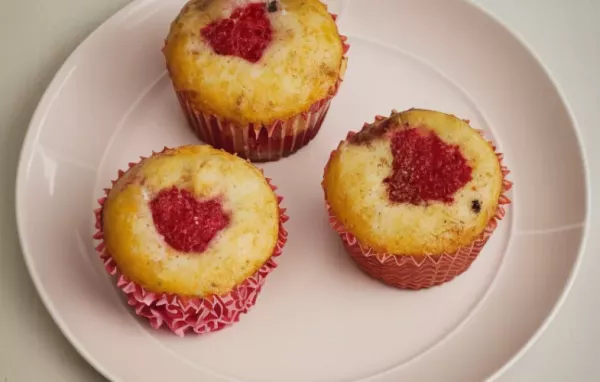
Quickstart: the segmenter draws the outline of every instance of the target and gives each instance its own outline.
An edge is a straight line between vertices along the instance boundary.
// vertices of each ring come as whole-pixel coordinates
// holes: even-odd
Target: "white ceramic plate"
[[[479,381],[497,372],[531,340],[557,308],[573,278],[585,232],[588,195],[584,163],[573,119],[548,75],[528,50],[509,32],[473,4],[456,0],[332,1],[331,10],[340,14],[339,25],[352,44],[347,76],[320,134],[309,146],[288,159],[262,166],[280,188],[290,215],[289,241],[279,267],[269,278],[256,306],[235,326],[215,334],[181,339],[165,331],[155,331],[131,313],[99,262],[91,237],[95,200],[121,167],[163,147],[197,142],[180,113],[165,71],[161,48],[169,23],[182,5],[181,1],[137,0],[109,20],[75,51],[54,79],[33,118],[22,154],[17,183],[17,215],[23,250],[31,275],[45,304],[63,332],[86,359],[108,378],[117,381],[373,381]],[[469,271],[449,284],[420,292],[394,290],[368,278],[353,265],[327,221],[320,184],[323,168],[330,152],[349,129],[357,129],[376,114],[415,106],[450,112],[472,121],[498,143],[512,172],[514,202],[496,234]]]

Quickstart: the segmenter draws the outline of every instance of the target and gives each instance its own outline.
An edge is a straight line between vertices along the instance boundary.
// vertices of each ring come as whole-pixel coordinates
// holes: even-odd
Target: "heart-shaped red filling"
[[[458,146],[445,143],[437,134],[425,128],[411,128],[394,132],[391,137],[391,150],[394,158],[392,174],[383,181],[387,184],[389,198],[392,202],[403,203],[408,203],[416,205],[430,201],[452,202],[454,194],[467,183],[472,180],[472,169],[460,151]]]
[[[265,3],[251,3],[241,7],[236,8],[232,13],[230,17],[213,22],[201,29],[201,34],[215,52],[221,55],[237,56],[253,63],[259,61],[268,46],[272,40],[272,28],[268,17]]]
[[[150,203],[153,220],[158,232],[163,236],[166,243],[174,249],[181,252],[195,252],[200,253],[204,252],[216,234],[228,226],[230,218],[223,210],[220,202],[216,199],[200,201],[190,192],[183,189],[173,188],[162,190]]]

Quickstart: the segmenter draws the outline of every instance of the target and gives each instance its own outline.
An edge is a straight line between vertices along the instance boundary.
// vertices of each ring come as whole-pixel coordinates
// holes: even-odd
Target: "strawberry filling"
[[[215,52],[220,55],[240,57],[250,62],[255,63],[260,60],[264,52],[271,42],[273,33],[270,21],[267,15],[267,5],[264,3],[251,3],[244,6],[236,8],[228,19],[226,18],[215,21],[201,29],[201,34]]]
[[[174,187],[160,191],[156,197],[149,203],[154,223],[159,234],[163,236],[166,243],[175,250],[186,253],[201,253],[205,251],[213,239],[218,233],[229,225],[230,217],[223,210],[220,201],[216,199],[201,201],[196,198],[191,192]]]
[[[394,132],[391,137],[391,149],[393,156],[393,170],[391,175],[384,180],[388,190],[388,196],[391,201],[397,203],[408,203],[416,205],[431,201],[452,202],[454,194],[467,183],[472,180],[472,169],[461,152],[458,146],[445,143],[436,133],[424,128],[413,128]]]

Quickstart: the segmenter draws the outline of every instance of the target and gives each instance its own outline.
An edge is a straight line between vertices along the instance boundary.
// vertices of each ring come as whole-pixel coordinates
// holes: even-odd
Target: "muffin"
[[[316,136],[327,114],[331,100],[337,92],[346,69],[346,38],[340,35],[335,22],[335,18],[319,0],[278,0],[274,1],[228,0],[190,0],[172,23],[163,51],[168,71],[182,109],[191,127],[202,141],[253,161],[272,161],[290,155],[305,145]]]
[[[332,154],[325,168],[323,186],[330,222],[341,238],[347,250],[360,268],[370,276],[392,286],[405,289],[418,289],[431,287],[451,280],[468,269],[492,234],[505,213],[504,205],[511,202],[505,194],[513,184],[504,178],[510,172],[501,163],[503,156],[495,152],[495,146],[484,139],[481,132],[470,127],[469,122],[441,112],[412,109],[401,113],[394,111],[387,118],[378,116],[373,124],[365,124],[359,133],[350,133]]]
[[[117,285],[125,294],[137,314],[148,319],[153,327],[157,329],[164,325],[181,337],[188,331],[203,333],[219,330],[237,321],[254,303],[268,274],[276,267],[275,258],[280,255],[288,235],[282,224],[288,219],[279,205],[282,199],[274,193],[275,189],[259,170],[243,159],[206,145],[166,149],[130,166],[126,172],[121,171],[111,189],[105,189],[106,197],[99,200],[101,207],[96,212],[96,239],[101,241],[97,248],[109,273],[117,276]]]

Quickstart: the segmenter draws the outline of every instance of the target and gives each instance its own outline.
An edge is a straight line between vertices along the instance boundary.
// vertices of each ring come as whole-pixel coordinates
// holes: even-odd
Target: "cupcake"
[[[278,0],[272,1],[234,0],[190,0],[172,23],[163,51],[168,71],[182,109],[191,127],[202,141],[253,161],[272,161],[290,155],[308,143],[318,132],[341,82],[346,68],[346,38],[340,35],[335,22],[335,18],[319,0]]]
[[[138,315],[147,318],[155,329],[165,326],[181,337],[188,331],[203,333],[219,330],[234,322],[254,304],[268,274],[276,267],[275,258],[281,254],[287,234],[282,224],[288,219],[279,205],[282,199],[274,193],[275,189],[259,170],[243,159],[204,145],[168,149],[130,165],[126,172],[120,171],[118,178],[100,201],[101,208],[96,211],[96,239],[101,241],[97,248],[109,274],[116,275],[117,285],[126,295],[129,303]]]
[[[332,154],[325,169],[323,185],[330,222],[341,238],[345,247],[360,268],[369,275],[391,286],[407,289],[427,288],[447,282],[466,271],[481,251],[505,213],[503,205],[511,203],[505,194],[513,184],[504,178],[510,172],[502,164],[502,154],[496,153],[494,145],[484,139],[481,132],[470,127],[469,122],[441,112],[413,109],[400,113],[393,111],[388,118],[378,116],[373,124],[365,124],[359,133],[350,133]]]

